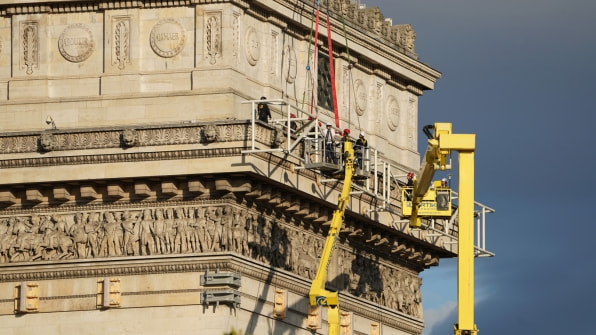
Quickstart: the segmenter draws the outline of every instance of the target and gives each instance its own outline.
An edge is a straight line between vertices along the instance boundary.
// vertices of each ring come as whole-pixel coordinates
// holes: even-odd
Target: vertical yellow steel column
[[[455,335],[474,335],[478,331],[474,323],[474,212],[474,150],[459,150],[459,228],[458,269],[458,323],[455,328]]]

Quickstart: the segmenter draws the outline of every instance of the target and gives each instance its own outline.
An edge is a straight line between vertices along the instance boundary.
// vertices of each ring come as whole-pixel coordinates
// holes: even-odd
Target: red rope
[[[317,68],[317,63],[318,59],[317,54],[318,31],[319,23],[319,16],[320,10],[318,5],[317,7],[315,25],[314,50],[313,48],[313,72],[315,77],[313,79],[313,87],[311,91],[311,104],[310,113],[312,116],[315,102],[314,92],[315,90],[315,84],[317,81],[317,73],[318,69]]]
[[[333,60],[332,43],[331,31],[330,24],[331,26],[330,19],[330,15],[327,16],[327,24],[328,46],[329,61],[330,63],[330,77],[332,93],[333,106],[335,119],[335,126],[340,129],[339,114],[337,104],[337,97],[335,81],[334,64]]]

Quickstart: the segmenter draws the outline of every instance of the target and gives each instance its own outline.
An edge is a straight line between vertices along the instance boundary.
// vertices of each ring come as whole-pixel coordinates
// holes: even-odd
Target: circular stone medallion
[[[177,21],[173,19],[164,19],[156,24],[151,31],[150,36],[150,44],[154,52],[158,55],[165,58],[170,58],[179,54],[185,46],[186,36],[184,27]]]
[[[399,104],[397,100],[394,96],[389,96],[388,101],[386,106],[387,124],[389,128],[391,131],[395,131],[397,128],[399,124],[400,112]]]
[[[367,107],[367,95],[366,88],[364,84],[361,80],[357,80],[355,84],[355,89],[356,107],[356,113],[361,116],[363,115]]]
[[[259,41],[259,37],[254,27],[249,27],[246,33],[245,40],[245,45],[246,57],[249,64],[255,66],[260,57],[260,49],[261,47]]]
[[[65,28],[59,38],[58,43],[59,50],[62,56],[67,60],[71,62],[81,62],[87,59],[92,53],[94,49],[94,41],[93,36],[89,28],[82,24],[72,24]]]

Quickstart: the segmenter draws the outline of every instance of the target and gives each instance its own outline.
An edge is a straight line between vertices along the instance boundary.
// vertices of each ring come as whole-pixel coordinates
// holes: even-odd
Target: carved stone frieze
[[[391,20],[387,20],[377,7],[360,7],[356,4],[348,1],[334,0],[330,5],[333,9],[333,13],[345,13],[346,25],[354,25],[377,37],[397,46],[399,50],[411,57],[417,59],[414,49],[415,33],[410,25],[391,25]],[[6,13],[11,15],[20,14],[53,13],[85,12],[109,9],[148,8],[155,8],[177,6],[190,6],[200,4],[218,3],[220,1],[194,1],[190,0],[166,1],[113,1],[97,3],[81,3],[71,4],[58,2],[41,5],[22,5],[18,3],[6,5]],[[272,13],[265,12],[262,8],[249,4],[245,1],[235,0],[235,4],[247,10],[247,13],[263,20],[267,20],[282,27],[289,26],[286,18],[276,16]],[[317,1],[304,1],[314,7]],[[167,55],[171,55],[171,50],[163,52]],[[165,56],[159,55],[163,57],[173,57]]]
[[[292,272],[312,280],[317,272],[318,260],[324,246],[324,224],[315,218],[329,216],[332,209],[302,201],[278,190],[238,177],[234,179],[201,180],[203,187],[210,188],[203,200],[150,202],[143,205],[125,202],[118,205],[89,205],[72,206],[60,211],[16,211],[9,216],[0,212],[0,263],[15,263],[46,261],[65,261],[77,259],[99,259],[154,255],[196,254],[226,252],[236,253],[267,265]],[[420,285],[415,272],[407,269],[412,266],[422,267],[434,256],[411,242],[400,241],[365,224],[349,219],[342,234],[345,238],[336,249],[336,272],[347,275],[334,278],[333,285],[342,292],[366,299],[416,317],[421,317],[419,290]],[[124,184],[80,187],[80,194],[91,199],[100,199],[110,191],[119,190],[119,199],[126,201],[140,182],[134,182],[134,190]],[[153,183],[169,196],[185,193],[190,184],[165,181]],[[57,185],[52,194],[62,194],[62,201],[71,201],[77,190]],[[47,199],[45,190],[32,188],[27,191],[28,196],[41,200]],[[221,192],[246,194],[248,198],[222,199]],[[312,221],[299,214],[301,207],[316,214]],[[398,255],[411,265],[396,265],[393,255]],[[155,187],[146,182],[145,186],[151,194]],[[261,196],[256,198],[248,195],[257,190]],[[362,230],[363,234],[351,234],[355,230]],[[16,278],[1,277],[9,281]],[[383,241],[382,235],[391,241]]]
[[[195,144],[203,142],[211,143],[215,140],[226,142],[231,141],[241,141],[251,137],[251,131],[249,123],[243,122],[242,123],[226,124],[217,125],[213,124],[191,126],[154,128],[135,128],[136,140],[136,145],[143,146],[175,145],[180,144]],[[125,131],[111,130],[96,130],[87,132],[52,132],[54,141],[53,150],[82,150],[108,148],[116,148],[121,146],[122,136]],[[0,136],[0,154],[36,152],[39,134],[32,133],[28,135]],[[273,129],[266,127],[257,126],[256,140],[265,143],[270,143]],[[133,134],[127,132],[127,136]]]

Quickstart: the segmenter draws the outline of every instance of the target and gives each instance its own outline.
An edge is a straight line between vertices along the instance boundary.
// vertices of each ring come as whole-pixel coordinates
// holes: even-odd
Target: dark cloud
[[[596,162],[596,151],[592,146],[592,134],[596,119],[594,108],[596,85],[595,1],[581,0],[502,1],[440,0],[396,1],[392,0],[363,1],[368,7],[379,6],[385,17],[391,17],[394,24],[411,23],[417,32],[416,49],[421,61],[443,73],[434,91],[425,92],[419,102],[419,126],[440,121],[452,122],[456,133],[477,133],[475,161],[475,196],[479,201],[497,210],[488,217],[488,249],[496,253],[496,258],[476,260],[476,323],[482,335],[521,334],[557,334],[569,332],[580,334],[596,334],[596,326],[592,324],[590,303],[596,298],[596,268],[591,249],[596,231],[590,215],[595,199],[596,180],[592,176]],[[444,319],[425,331],[425,335],[450,334],[457,318],[452,307],[456,296],[455,261],[441,261],[444,272],[433,269],[424,274],[423,300],[427,322]],[[425,140],[421,132],[418,140]]]

